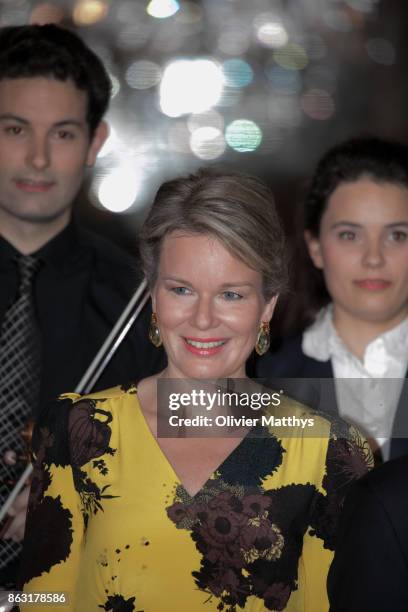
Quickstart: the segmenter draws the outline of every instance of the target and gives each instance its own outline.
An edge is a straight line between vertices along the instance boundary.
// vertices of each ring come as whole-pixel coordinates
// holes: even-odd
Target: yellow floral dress
[[[318,612],[327,610],[326,577],[332,557],[338,515],[344,495],[352,481],[366,472],[371,459],[367,445],[357,432],[340,420],[318,416],[323,434],[319,439],[304,436],[281,438],[269,429],[260,435],[247,435],[194,497],[189,496],[150,431],[141,411],[135,386],[116,388],[86,396],[67,394],[50,406],[36,430],[34,445],[37,458],[27,523],[22,574],[26,592],[66,592],[69,596],[68,608],[59,606],[58,610],[133,612],[258,612],[262,610],[285,610],[295,612]],[[293,414],[304,415],[308,409],[293,402],[291,408]],[[58,607],[47,605],[42,608],[48,611]]]

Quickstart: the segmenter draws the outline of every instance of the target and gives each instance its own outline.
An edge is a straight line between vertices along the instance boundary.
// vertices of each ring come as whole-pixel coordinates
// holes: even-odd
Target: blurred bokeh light
[[[225,136],[228,145],[235,151],[242,153],[255,151],[261,143],[262,139],[262,132],[259,126],[253,121],[246,119],[238,119],[229,124],[226,129]]]
[[[98,195],[99,201],[103,207],[112,212],[120,213],[129,209],[134,203],[138,194],[141,184],[141,177],[136,165],[129,165],[115,168],[108,173],[100,182],[98,190]]]
[[[175,0],[151,0],[147,7],[147,11],[150,16],[157,18],[161,18],[161,19],[170,17],[176,13],[179,9],[179,3]]]
[[[284,26],[278,18],[272,13],[262,13],[264,14],[257,15],[254,21],[254,25],[257,39],[266,47],[277,48],[281,47],[287,44],[289,40],[288,34]]]
[[[136,89],[148,89],[158,84],[161,78],[161,68],[154,62],[147,60],[139,60],[132,63],[126,70],[125,79],[130,87]]]
[[[206,110],[216,105],[220,98],[223,89],[224,77],[221,68],[214,61],[206,59],[199,59],[195,60],[178,60],[166,66],[160,86],[160,105],[162,112],[171,117],[177,117],[189,113],[198,113]]]
[[[30,18],[29,19],[30,23],[35,24],[41,25],[49,23],[55,23],[57,24],[63,21],[65,14],[64,9],[60,6],[55,5],[50,3],[40,3],[34,7],[30,14]]]
[[[244,59],[229,59],[224,62],[222,66],[226,84],[231,87],[235,87],[240,88],[249,85],[253,79],[253,71],[250,65]]]
[[[73,19],[75,23],[81,26],[90,25],[97,23],[106,17],[108,12],[108,3],[104,0],[80,0],[75,3],[73,11]]]
[[[190,139],[190,146],[193,153],[199,158],[205,160],[213,160],[221,156],[225,150],[226,145],[223,133],[216,127],[205,126],[196,129],[193,132]]]
[[[407,82],[405,77],[407,60],[405,28],[408,16],[408,3],[379,0],[318,0],[303,2],[276,0],[205,0],[0,0],[0,25],[55,22],[76,30],[105,63],[113,85],[111,107],[107,118],[111,125],[111,133],[97,159],[91,190],[94,206],[140,218],[149,204],[155,188],[164,179],[190,172],[200,165],[225,164],[241,171],[255,173],[272,183],[282,183],[293,188],[309,176],[318,157],[336,141],[361,133],[371,133],[388,138],[404,138],[406,131]]]

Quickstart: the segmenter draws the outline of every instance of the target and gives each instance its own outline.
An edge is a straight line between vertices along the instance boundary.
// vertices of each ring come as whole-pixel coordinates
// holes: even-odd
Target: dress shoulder
[[[98,401],[106,399],[118,399],[127,394],[137,394],[137,389],[136,384],[130,383],[128,384],[118,385],[110,388],[85,394],[83,394],[72,392],[64,393],[59,396],[59,400],[68,399],[73,402],[76,402],[82,400],[91,400]]]
[[[343,419],[338,414],[318,410],[289,396],[281,395],[280,400],[280,404],[277,406],[270,405],[265,411],[266,416],[274,416],[274,421],[269,421],[275,425],[269,430],[280,438],[282,436],[287,437],[307,437],[333,439],[338,439],[342,438],[351,441],[358,439],[364,442],[364,439],[355,427]]]
[[[48,464],[62,465],[62,466],[70,464],[71,460],[73,440],[78,440],[78,431],[83,432],[85,421],[92,422],[99,431],[106,422],[111,422],[113,414],[120,410],[122,405],[130,400],[132,396],[136,395],[136,386],[132,384],[116,386],[105,390],[87,394],[81,394],[72,392],[62,394],[56,399],[48,403],[42,411],[33,432],[32,447],[34,456],[41,455],[42,460]],[[110,413],[107,419],[102,415],[106,412]]]

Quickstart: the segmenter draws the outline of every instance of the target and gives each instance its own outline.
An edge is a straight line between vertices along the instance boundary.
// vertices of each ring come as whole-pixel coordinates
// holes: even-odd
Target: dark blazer
[[[269,352],[257,360],[256,366],[256,377],[265,380],[266,385],[275,389],[282,388],[295,399],[320,411],[338,415],[338,409],[333,379],[334,375],[331,361],[319,361],[305,355],[302,350],[302,335],[300,334],[292,338],[283,341],[277,349]],[[408,453],[408,371],[406,372],[406,380],[401,393],[393,426],[393,440],[391,445],[390,458],[394,458]]]
[[[337,537],[336,552],[328,577],[328,592],[330,603],[330,612],[407,612],[408,608],[408,455],[384,464],[361,479],[352,487],[346,499]]]
[[[133,294],[140,280],[141,273],[136,261],[109,241],[94,233],[83,229],[74,222],[37,252],[42,264],[35,280],[34,300],[42,341],[42,375],[40,396],[37,409],[33,406],[34,416],[50,400],[59,394],[74,389]],[[165,367],[166,359],[163,350],[154,348],[147,337],[151,310],[148,303],[96,384],[95,391],[154,374]],[[0,324],[8,306],[15,298],[18,286],[17,269],[13,260],[18,252],[0,236]]]

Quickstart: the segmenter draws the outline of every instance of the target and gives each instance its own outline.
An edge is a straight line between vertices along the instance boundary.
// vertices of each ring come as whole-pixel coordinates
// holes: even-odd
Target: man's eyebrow
[[[27,125],[30,123],[25,119],[16,115],[10,113],[0,114],[0,121],[11,120],[15,121],[22,124]]]
[[[14,121],[23,125],[29,125],[30,122],[26,119],[17,115],[10,113],[7,113],[0,115],[0,121]],[[68,118],[57,122],[52,127],[57,127],[74,126],[82,128],[86,123],[73,118]]]
[[[70,118],[58,122],[54,124],[55,127],[74,126],[79,127],[83,127],[86,123],[79,120]]]

